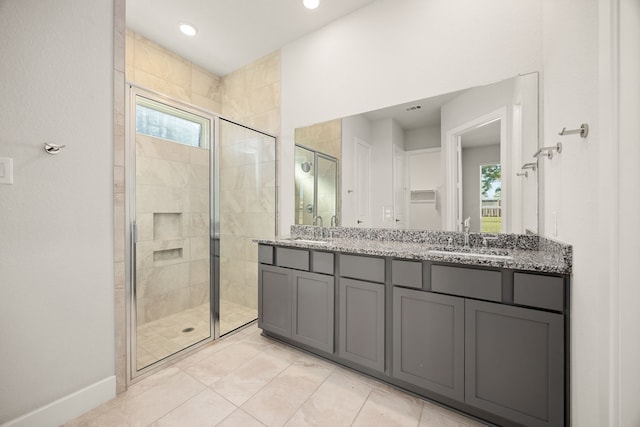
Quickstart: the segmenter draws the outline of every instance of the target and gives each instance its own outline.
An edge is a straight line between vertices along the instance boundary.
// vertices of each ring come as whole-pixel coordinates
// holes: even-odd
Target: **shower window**
[[[137,97],[136,106],[136,132],[142,134],[175,142],[193,147],[208,148],[209,121],[201,117],[180,109],[142,97]]]

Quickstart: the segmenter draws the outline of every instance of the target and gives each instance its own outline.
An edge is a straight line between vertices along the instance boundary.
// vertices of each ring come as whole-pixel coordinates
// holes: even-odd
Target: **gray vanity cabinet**
[[[259,266],[258,301],[259,305],[258,316],[258,327],[264,330],[275,333],[284,337],[291,338],[292,288],[292,270],[280,267],[260,264]]]
[[[328,275],[295,271],[293,275],[292,282],[293,286],[292,295],[292,331],[291,338],[297,341],[328,353],[333,353],[334,333],[334,277]]]
[[[393,292],[393,376],[418,386],[460,401],[464,401],[464,298],[442,295],[409,289],[394,287]]]
[[[465,300],[465,366],[466,372],[465,399],[468,404],[530,427],[564,425],[564,317],[560,314],[474,300]]]
[[[334,353],[334,276],[301,270],[312,270],[333,273],[333,254],[307,251],[294,249],[277,248],[273,257],[273,248],[261,246],[259,251],[258,314],[258,326],[264,330],[285,337],[327,353]],[[273,262],[277,265],[267,265]]]
[[[339,356],[343,358],[381,372],[385,371],[385,335],[384,331],[385,315],[385,288],[383,284],[351,279],[341,278],[339,286],[339,303],[340,307],[339,318]]]

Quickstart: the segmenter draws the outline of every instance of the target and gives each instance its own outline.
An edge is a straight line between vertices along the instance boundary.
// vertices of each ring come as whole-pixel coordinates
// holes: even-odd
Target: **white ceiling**
[[[462,135],[461,140],[461,144],[463,148],[471,148],[495,145],[500,145],[501,122],[499,119],[474,129]]]
[[[219,76],[223,76],[297,39],[326,25],[335,20],[371,3],[376,0],[320,0],[320,6],[314,10],[307,10],[299,0],[126,0],[126,11],[127,27]],[[179,31],[178,26],[181,21],[191,22],[199,31],[195,37],[187,37]]]
[[[441,110],[442,106],[460,94],[465,90],[460,91],[454,92],[401,104],[369,112],[363,114],[368,120],[373,121],[384,119],[392,119],[404,130],[416,129],[421,127],[439,125],[441,121]],[[419,106],[421,108],[407,111],[407,108]]]

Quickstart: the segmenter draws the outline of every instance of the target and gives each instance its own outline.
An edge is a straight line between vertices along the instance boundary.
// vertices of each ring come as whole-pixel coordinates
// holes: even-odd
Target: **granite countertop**
[[[529,239],[534,243],[525,248],[516,244],[495,247],[495,243],[491,247],[473,246],[467,249],[460,245],[436,243],[427,241],[405,241],[393,240],[385,240],[377,238],[364,238],[360,236],[348,236],[332,237],[315,237],[293,232],[291,237],[283,237],[268,239],[253,239],[257,243],[285,247],[377,256],[442,262],[513,269],[537,272],[571,274],[571,246],[544,241],[536,235],[535,240]],[[450,232],[446,236],[450,243]],[[525,235],[510,235],[519,237]]]

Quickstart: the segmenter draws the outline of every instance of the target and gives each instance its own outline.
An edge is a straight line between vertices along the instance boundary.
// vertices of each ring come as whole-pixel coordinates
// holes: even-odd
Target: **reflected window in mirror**
[[[480,188],[481,210],[480,218],[481,228],[480,232],[489,233],[501,233],[501,164],[489,164],[487,165],[480,165]]]

